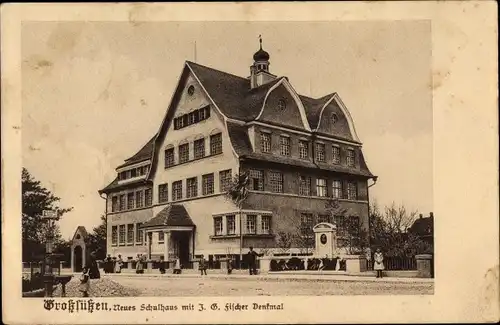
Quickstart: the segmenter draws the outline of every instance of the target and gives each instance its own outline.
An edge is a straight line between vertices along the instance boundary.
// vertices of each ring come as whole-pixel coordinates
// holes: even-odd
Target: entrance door
[[[81,246],[75,246],[73,253],[74,253],[74,263],[73,268],[74,272],[81,272],[83,267],[83,251]]]
[[[189,252],[190,246],[189,242],[190,238],[190,232],[186,231],[177,231],[172,233],[173,241],[175,241],[176,252],[175,252],[178,257],[179,257],[181,265],[188,265],[190,257],[190,250]]]

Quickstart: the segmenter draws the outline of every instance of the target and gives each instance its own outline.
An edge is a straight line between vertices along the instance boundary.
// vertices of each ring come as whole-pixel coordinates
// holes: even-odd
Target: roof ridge
[[[227,72],[217,69],[213,68],[203,65],[187,60],[186,59],[186,63],[194,65],[207,69],[228,75],[239,78],[244,80],[248,80],[248,78],[240,76]]]

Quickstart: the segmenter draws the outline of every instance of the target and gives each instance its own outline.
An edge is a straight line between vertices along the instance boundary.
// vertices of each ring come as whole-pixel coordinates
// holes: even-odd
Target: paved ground
[[[339,280],[332,279],[321,281],[312,279],[259,277],[252,278],[247,276],[224,277],[218,276],[210,276],[202,278],[201,276],[148,276],[125,276],[107,275],[120,284],[127,287],[137,289],[140,296],[262,296],[295,295],[392,295],[396,294],[407,295],[426,295],[434,293],[434,282],[387,281],[378,279],[354,279],[348,280],[346,276]]]

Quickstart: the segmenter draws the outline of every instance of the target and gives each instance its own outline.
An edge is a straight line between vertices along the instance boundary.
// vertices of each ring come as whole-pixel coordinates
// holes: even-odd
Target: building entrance
[[[176,257],[179,257],[181,265],[187,267],[190,261],[190,245],[191,231],[173,231],[171,237],[172,242],[174,247],[174,253]]]

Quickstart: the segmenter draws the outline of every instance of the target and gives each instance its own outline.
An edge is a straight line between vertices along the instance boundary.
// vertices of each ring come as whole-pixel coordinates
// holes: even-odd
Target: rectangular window
[[[230,170],[223,170],[225,171],[220,171],[219,175],[220,187],[220,192],[225,192],[230,189],[231,185],[232,171]]]
[[[203,191],[203,195],[207,195],[215,193],[214,192],[214,175],[213,173],[211,174],[207,174],[202,176]]]
[[[355,153],[353,149],[348,149],[347,152],[347,165],[350,167],[354,167],[355,165]]]
[[[199,139],[194,141],[194,159],[199,159],[204,157],[205,155],[205,139]]]
[[[165,168],[174,166],[174,148],[170,148],[165,150]]]
[[[261,219],[261,230],[263,234],[269,234],[270,232],[270,230],[271,216],[262,216]]]
[[[145,192],[145,205],[147,206],[151,206],[152,204],[152,189],[146,189]]]
[[[137,177],[137,170],[135,169],[133,169],[129,172],[131,172],[131,178]]]
[[[136,194],[136,207],[139,208],[143,207],[144,200],[143,198],[144,196],[143,191],[137,191]]]
[[[324,162],[325,160],[325,144],[320,143],[316,143],[316,160],[319,162]]]
[[[333,197],[339,199],[343,197],[342,192],[342,182],[339,180],[334,180],[332,184],[332,193]]]
[[[264,189],[264,172],[261,170],[250,170],[249,174],[250,176],[251,182],[251,186],[252,190],[261,191],[265,190]]]
[[[158,187],[158,202],[161,203],[168,202],[168,184],[160,184]]]
[[[198,193],[198,189],[197,185],[198,185],[197,181],[197,177],[193,177],[195,178],[191,178],[187,179],[187,190],[186,197],[189,198],[197,197]]]
[[[165,233],[163,231],[159,231],[158,234],[158,242],[160,243],[164,243],[164,237]]]
[[[299,143],[299,157],[302,159],[308,159],[309,157],[309,143],[306,141],[300,140]]]
[[[188,118],[189,120],[188,124],[191,125],[197,123],[199,120],[199,115],[197,111],[193,112],[192,112],[188,114]]]
[[[214,217],[214,234],[215,236],[219,236],[223,234],[223,230],[222,217]]]
[[[112,245],[117,245],[118,239],[118,227],[116,226],[112,226]]]
[[[127,208],[130,209],[134,209],[135,205],[135,193],[133,192],[127,194]]]
[[[236,234],[235,233],[235,216],[233,215],[229,215],[227,216],[226,217],[226,222],[227,234],[230,235]]]
[[[143,223],[137,223],[136,226],[136,236],[135,234],[136,242],[139,243],[143,244],[143,230],[141,229],[140,228],[142,224]]]
[[[309,196],[311,193],[311,178],[306,176],[300,176],[299,193],[299,195]]]
[[[117,196],[113,196],[112,199],[112,212],[114,212],[118,211],[119,207],[118,202],[118,198]]]
[[[284,156],[290,156],[290,137],[280,136],[280,154]]]
[[[222,153],[222,135],[223,134],[220,133],[210,136],[210,154],[213,155]]]
[[[330,216],[325,214],[319,214],[317,219],[317,223],[320,223],[324,222],[329,223],[330,221]]]
[[[246,233],[251,234],[255,234],[256,232],[256,226],[257,216],[255,215],[247,215],[246,222]]]
[[[119,225],[119,244],[125,244],[126,229],[125,227],[127,226],[123,225]]]
[[[339,164],[340,162],[340,147],[336,146],[333,146],[332,149],[333,151],[332,160],[334,164]]]
[[[352,200],[357,200],[357,184],[354,182],[348,182],[347,185],[347,199]]]
[[[134,224],[127,224],[127,244],[133,244],[134,242]]]
[[[271,190],[273,192],[279,193],[283,193],[283,174],[279,172],[271,172],[269,173]]]
[[[180,145],[179,148],[179,164],[184,163],[189,161],[189,143],[185,143],[187,144]]]
[[[263,133],[260,133],[261,145],[261,151],[264,153],[269,153],[271,150],[271,134],[265,133],[261,132]]]
[[[205,115],[206,109],[207,108],[204,108],[200,109],[196,112],[198,112],[199,120],[202,121],[205,119],[206,119],[206,113]]]
[[[181,200],[183,196],[182,193],[182,181],[177,181],[172,183],[172,201]]]
[[[322,197],[326,197],[327,195],[327,181],[328,180],[319,178],[317,179],[316,180],[316,188],[317,196]]]
[[[120,211],[124,211],[126,207],[126,197],[123,193],[123,195],[120,195],[119,200],[119,209]]]
[[[301,215],[301,219],[300,232],[302,236],[310,235],[314,232],[313,231],[312,227],[314,226],[313,222],[313,215],[309,213],[302,213]]]

